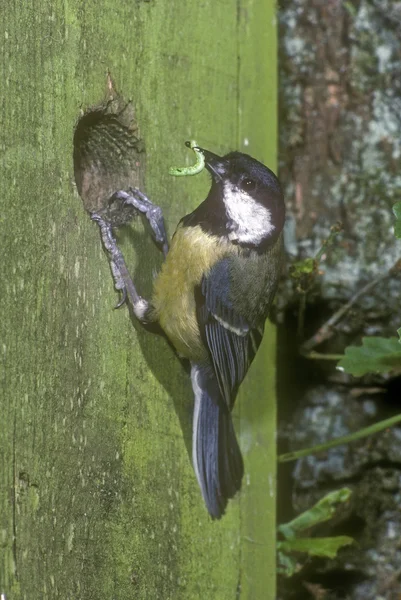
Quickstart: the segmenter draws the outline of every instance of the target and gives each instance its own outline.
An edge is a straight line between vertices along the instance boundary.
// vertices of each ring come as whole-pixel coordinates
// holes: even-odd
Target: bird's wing
[[[218,381],[221,394],[230,410],[233,406],[238,388],[244,378],[260,344],[263,334],[263,325],[259,328],[252,328],[244,317],[239,314],[233,306],[230,296],[230,258],[220,260],[204,278],[196,291],[197,318],[202,338],[208,350]]]

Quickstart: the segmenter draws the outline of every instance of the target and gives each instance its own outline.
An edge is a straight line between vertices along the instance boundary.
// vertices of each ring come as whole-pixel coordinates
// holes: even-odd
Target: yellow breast
[[[194,290],[200,283],[203,275],[207,274],[216,262],[236,250],[233,246],[221,239],[203,232],[200,226],[192,227],[185,227],[179,226],[173,238],[171,246],[165,262],[154,284],[152,303],[155,317],[180,355],[194,361],[205,359],[207,355],[202,343],[196,317]]]

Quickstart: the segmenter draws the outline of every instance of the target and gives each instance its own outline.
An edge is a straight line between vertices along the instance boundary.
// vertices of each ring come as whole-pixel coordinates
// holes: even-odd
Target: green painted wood
[[[275,389],[275,329],[269,324],[265,331],[264,339],[240,393],[239,400],[241,415],[241,446],[244,450],[246,465],[246,474],[241,499],[241,598],[254,599],[275,598],[276,572],[275,568],[276,488],[276,412]],[[276,171],[277,107],[276,100],[277,80],[275,3],[250,0],[239,9],[239,120],[237,146],[241,151],[248,152]]]
[[[274,332],[270,332],[242,391],[235,416],[244,453],[246,470],[243,493],[231,503],[222,522],[212,522],[205,511],[190,462],[191,392],[189,380],[164,341],[132,327],[126,308],[113,312],[116,296],[97,230],[85,213],[73,183],[72,150],[73,129],[81,110],[103,100],[109,70],[119,91],[134,102],[142,136],[146,145],[146,192],[163,207],[171,233],[180,217],[202,200],[209,184],[206,176],[172,179],[167,167],[193,160],[182,142],[193,137],[204,146],[218,152],[245,147],[258,158],[274,164],[276,139],[275,121],[276,67],[273,3],[260,0],[227,0],[195,2],[45,0],[39,4],[4,2],[0,30],[2,50],[1,75],[1,248],[2,258],[1,312],[0,561],[0,590],[9,600],[78,599],[274,599],[274,475]],[[151,271],[161,260],[139,223],[133,224],[135,252],[128,235],[122,236],[124,250],[143,294],[150,292]]]

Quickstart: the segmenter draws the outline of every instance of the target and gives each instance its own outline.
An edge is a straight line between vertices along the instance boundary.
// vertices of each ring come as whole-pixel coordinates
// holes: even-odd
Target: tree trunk
[[[117,298],[96,226],[91,222],[73,183],[73,133],[81,111],[104,101],[108,71],[123,97],[132,101],[146,153],[145,192],[163,208],[170,235],[179,219],[202,201],[208,188],[207,176],[170,178],[167,167],[182,163],[189,155],[182,142],[192,138],[217,153],[239,148],[275,168],[276,147],[276,61],[274,3],[255,0],[187,2],[129,1],[92,3],[81,0],[16,4],[7,0],[2,19],[2,221],[1,414],[0,516],[1,520],[0,591],[8,600],[79,599],[274,599],[275,593],[275,416],[274,330],[269,326],[263,345],[242,389],[235,411],[235,423],[244,455],[246,473],[241,494],[230,503],[225,517],[212,523],[203,504],[190,461],[192,394],[189,379],[166,342],[132,326],[127,309],[112,311]],[[152,271],[162,260],[138,221],[119,238],[141,293],[148,295]]]

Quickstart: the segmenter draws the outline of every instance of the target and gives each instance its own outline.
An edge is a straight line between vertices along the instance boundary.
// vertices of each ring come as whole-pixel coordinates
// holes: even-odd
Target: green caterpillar
[[[196,158],[196,164],[186,167],[172,167],[168,170],[170,175],[178,176],[195,175],[199,173],[204,169],[205,165],[205,159],[202,153],[198,148],[198,146],[195,140],[185,142],[185,145],[190,148],[195,152]]]

